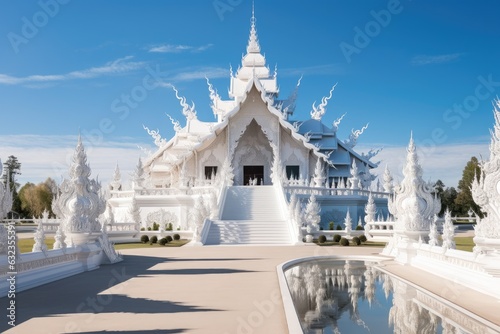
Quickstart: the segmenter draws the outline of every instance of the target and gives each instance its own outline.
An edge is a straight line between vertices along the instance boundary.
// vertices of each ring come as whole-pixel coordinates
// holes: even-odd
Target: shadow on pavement
[[[164,270],[155,271],[149,269],[157,264],[176,260],[156,257],[125,255],[122,262],[111,265],[102,265],[99,269],[83,273],[21,292],[16,295],[16,324],[19,325],[28,320],[33,318],[57,316],[63,314],[94,313],[114,313],[118,312],[139,314],[213,311],[217,310],[202,308],[192,305],[188,305],[166,301],[160,301],[141,298],[132,298],[125,295],[126,290],[121,294],[120,288],[126,289],[126,282],[135,277],[141,277],[153,274],[174,275],[226,274],[246,271],[213,268],[205,269]],[[146,331],[146,333],[183,333],[185,329],[173,329],[158,331]],[[99,294],[104,291],[121,283],[116,294]],[[3,320],[0,324],[0,333],[12,328]],[[110,331],[105,333],[139,333],[139,331]],[[7,305],[7,297],[0,299],[0,305]]]

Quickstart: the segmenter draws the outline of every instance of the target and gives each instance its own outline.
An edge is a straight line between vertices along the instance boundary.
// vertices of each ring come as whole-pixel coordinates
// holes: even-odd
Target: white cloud
[[[193,52],[201,52],[206,50],[212,47],[214,45],[212,44],[208,44],[201,46],[178,45],[170,44],[163,44],[161,45],[157,45],[153,46],[148,49],[148,52],[157,53],[170,53]]]
[[[67,177],[68,169],[71,163],[77,140],[77,136],[53,136],[31,135],[17,135],[13,136],[0,136],[0,156],[4,163],[10,155],[16,156],[21,164],[21,173],[16,180],[21,184],[28,182],[36,183],[43,182],[48,176],[60,183],[62,176]],[[121,171],[122,181],[125,185],[130,179],[130,175],[134,169],[138,159],[142,154],[137,144],[148,147],[148,144],[139,143],[130,138],[119,138],[115,141],[104,142],[98,146],[91,146],[83,137],[83,143],[87,153],[87,160],[92,170],[92,179],[98,176],[104,186],[111,180],[117,162]]]
[[[188,68],[184,69],[180,72],[172,76],[169,80],[174,81],[188,81],[200,79],[205,79],[206,76],[210,79],[229,77],[229,70],[225,68],[217,67],[202,67],[200,68]]]
[[[62,74],[33,75],[22,77],[18,77],[0,73],[0,84],[11,85],[25,85],[28,87],[40,88],[40,84],[50,83],[68,80],[79,79],[89,79],[103,76],[129,72],[143,67],[146,63],[140,62],[129,61],[134,57],[130,56],[118,59],[109,62],[102,66],[89,68],[82,70],[74,71]]]
[[[290,76],[313,75],[323,75],[342,74],[344,71],[342,67],[336,64],[325,64],[323,65],[317,65],[301,67],[293,68],[288,68],[278,69],[278,74],[282,76]]]
[[[465,166],[472,156],[476,156],[480,160],[489,158],[489,142],[480,143],[458,144],[441,145],[431,148],[418,146],[418,141],[416,141],[418,155],[420,163],[423,169],[423,177],[425,181],[430,181],[435,182],[440,178],[447,187],[457,187],[459,181],[462,177],[462,173]],[[382,177],[386,164],[396,180],[400,182],[403,178],[402,172],[405,162],[407,153],[406,146],[401,146],[381,145],[377,144],[375,145],[358,145],[355,149],[359,152],[366,152],[371,148],[385,147],[376,157],[370,159],[375,162],[381,161],[380,166],[371,172]]]
[[[159,86],[162,87],[171,88],[173,83],[188,81],[199,80],[205,80],[206,76],[210,79],[223,78],[229,77],[229,70],[224,68],[218,67],[214,67],[206,66],[204,67],[198,67],[194,68],[192,67],[184,68],[180,69],[168,77],[164,78],[164,81],[159,83]]]
[[[417,66],[433,64],[438,64],[450,62],[456,60],[462,56],[464,54],[460,53],[452,53],[454,54],[434,55],[436,56],[424,55],[420,55],[416,56],[411,60],[411,64]]]

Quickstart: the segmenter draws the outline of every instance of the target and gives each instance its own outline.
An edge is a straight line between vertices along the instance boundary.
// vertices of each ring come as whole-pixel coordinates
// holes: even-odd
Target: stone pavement
[[[295,258],[320,255],[376,255],[382,248],[358,247],[322,247],[312,246],[223,246],[134,249],[123,251],[124,261],[114,265],[103,266],[98,269],[19,293],[16,298],[17,312],[16,327],[9,329],[5,317],[0,324],[0,331],[10,333],[221,333],[287,333],[287,326],[277,279],[276,265]],[[429,275],[415,277],[421,282],[444,281]],[[471,294],[472,308],[482,303]],[[3,297],[1,306],[3,310],[7,300]]]
[[[178,248],[158,248],[134,249],[123,251],[124,261],[114,265],[103,266],[99,269],[61,280],[20,293],[16,296],[17,312],[17,326],[6,332],[11,333],[96,333],[101,331],[131,333],[287,333],[287,327],[276,272],[276,265],[294,258],[334,253],[353,254],[379,253],[380,248],[355,247],[279,246],[225,246],[185,247]],[[2,320],[0,331],[8,330],[6,321]]]

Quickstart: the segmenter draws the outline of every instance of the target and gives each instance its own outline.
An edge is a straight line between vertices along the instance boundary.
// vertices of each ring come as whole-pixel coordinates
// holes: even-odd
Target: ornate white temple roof
[[[256,26],[256,21],[254,11],[252,11],[251,25],[250,34],[247,47],[247,53],[242,58],[242,64],[235,77],[231,76],[231,82],[229,94],[230,98],[237,98],[242,96],[252,78],[258,78],[260,82],[267,94],[278,94],[277,80],[275,75],[271,75],[269,67],[266,64],[265,56],[261,54],[260,46],[257,35]]]
[[[257,34],[255,14],[252,12],[250,32],[245,54],[242,58],[241,64],[235,75],[230,68],[230,87],[228,92],[229,100],[223,100],[215,90],[207,79],[208,87],[212,102],[211,107],[217,118],[217,122],[205,122],[197,119],[194,103],[191,107],[186,103],[186,99],[177,95],[178,91],[173,87],[183,109],[183,113],[186,117],[186,125],[182,128],[177,121],[172,120],[176,133],[174,137],[167,142],[163,141],[158,150],[145,161],[144,167],[151,171],[168,172],[176,165],[180,164],[195,153],[211,144],[222,131],[227,127],[229,120],[237,114],[252,90],[255,89],[266,106],[268,111],[278,119],[281,127],[289,130],[292,137],[300,142],[317,156],[328,162],[335,169],[334,165],[340,165],[351,166],[352,159],[356,159],[361,163],[367,164],[370,168],[376,167],[375,163],[355,152],[353,148],[361,131],[354,132],[349,139],[343,142],[337,138],[337,128],[343,115],[330,127],[324,124],[320,119],[325,114],[327,102],[331,98],[335,85],[330,91],[329,96],[323,98],[318,106],[313,103],[311,118],[305,121],[290,121],[289,117],[293,114],[298,88],[300,84],[300,79],[293,93],[286,100],[278,100],[277,69],[272,75],[262,54]]]

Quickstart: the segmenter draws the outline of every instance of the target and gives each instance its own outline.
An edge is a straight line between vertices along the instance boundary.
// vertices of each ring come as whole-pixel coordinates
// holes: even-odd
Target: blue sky
[[[170,138],[174,132],[166,113],[183,122],[181,109],[173,91],[165,84],[172,83],[188,101],[194,101],[200,119],[213,120],[205,78],[206,74],[223,97],[227,96],[229,66],[236,70],[244,53],[249,31],[252,3],[246,0],[184,1],[78,1],[58,0],[25,1],[1,0],[4,9],[0,14],[0,106],[2,118],[0,133],[0,159],[15,154],[23,165],[20,182],[39,182],[49,176],[58,180],[66,171],[79,130],[88,149],[90,167],[104,180],[109,179],[118,161],[125,179],[142,154],[137,145],[153,150],[154,144],[141,125],[160,130],[163,137]],[[329,125],[343,113],[347,113],[340,126],[339,138],[347,138],[351,130],[370,124],[358,142],[358,151],[384,147],[378,158],[399,177],[411,130],[420,149],[426,179],[443,179],[448,186],[456,186],[463,168],[472,155],[488,157],[489,128],[493,125],[492,102],[500,90],[500,49],[497,45],[500,38],[500,27],[495,16],[500,10],[500,4],[496,1],[321,1],[297,1],[291,2],[255,0],[255,9],[260,45],[272,70],[277,64],[281,95],[286,98],[302,75],[295,119],[308,119],[312,103],[327,95],[332,85],[338,83],[323,120]],[[152,72],[156,73],[163,85],[153,85]]]

